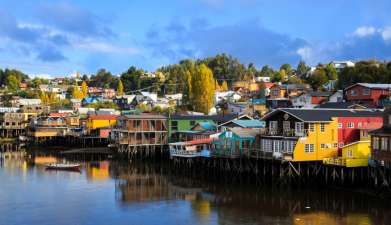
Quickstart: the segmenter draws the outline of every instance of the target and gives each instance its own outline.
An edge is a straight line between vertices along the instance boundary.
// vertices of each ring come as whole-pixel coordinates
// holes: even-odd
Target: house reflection
[[[86,171],[87,179],[91,181],[104,181],[109,179],[110,178],[110,174],[109,169],[110,163],[107,161],[102,161],[98,162],[91,162],[87,164],[86,165]]]

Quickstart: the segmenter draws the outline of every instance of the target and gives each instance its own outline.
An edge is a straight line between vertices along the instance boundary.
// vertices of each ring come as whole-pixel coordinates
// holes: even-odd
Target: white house
[[[329,102],[343,102],[344,98],[343,97],[343,90],[339,90],[335,92],[331,95],[330,95],[328,103]]]
[[[259,76],[261,77],[255,77],[255,81],[258,82],[270,82],[270,77],[263,77]]]
[[[222,100],[226,100],[231,102],[235,102],[241,99],[241,94],[240,96],[237,92],[231,91],[225,91],[219,92],[221,91],[215,91],[214,99],[214,103],[216,104],[220,102]]]
[[[332,61],[331,63],[336,69],[337,70],[341,70],[346,67],[354,67],[355,65],[355,63],[351,61]]]
[[[157,100],[157,93],[145,92],[140,92],[142,96],[148,97],[151,98],[155,103]]]

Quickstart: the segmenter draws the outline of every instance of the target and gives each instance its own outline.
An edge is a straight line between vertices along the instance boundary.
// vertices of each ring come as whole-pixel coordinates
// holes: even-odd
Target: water
[[[188,177],[168,173],[165,166],[148,163],[135,164],[111,161],[82,162],[83,168],[81,172],[45,171],[44,163],[64,160],[53,157],[24,155],[19,152],[15,152],[0,165],[0,225],[29,224],[44,225],[48,224],[67,225],[89,224],[94,225],[129,224],[151,225],[176,224],[276,224],[280,225],[289,224],[328,225],[339,224],[344,225],[391,224],[391,203],[380,199],[346,191],[318,190],[274,190],[268,187],[260,188],[197,181]]]

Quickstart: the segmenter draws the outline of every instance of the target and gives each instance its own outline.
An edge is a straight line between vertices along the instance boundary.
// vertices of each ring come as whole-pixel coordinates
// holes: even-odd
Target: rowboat
[[[81,164],[73,164],[57,163],[46,164],[46,169],[51,170],[63,170],[76,171],[80,171]]]

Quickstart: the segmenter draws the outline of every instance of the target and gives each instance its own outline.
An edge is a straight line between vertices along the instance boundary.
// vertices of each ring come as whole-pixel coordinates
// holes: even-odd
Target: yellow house
[[[115,115],[92,115],[88,117],[86,125],[88,131],[94,130],[100,128],[107,128],[116,125],[117,121],[117,116]]]
[[[284,108],[277,109],[267,114],[262,118],[266,123],[265,133],[260,135],[256,151],[258,156],[265,158],[272,158],[287,161],[294,161],[298,162],[305,161],[322,161],[326,158],[336,158],[343,145],[352,142],[359,141],[347,139],[348,137],[344,135],[346,130],[342,129],[341,119],[348,121],[349,127],[346,132],[352,132],[358,129],[352,121],[371,120],[371,118],[377,118],[382,113],[368,110],[336,109],[311,109]],[[361,149],[353,152],[356,158],[366,156],[357,154],[364,148],[360,143],[357,148]],[[349,151],[348,144],[345,151]]]
[[[332,158],[325,158],[323,161],[324,164],[335,165],[339,166],[352,167],[367,167],[368,165],[368,160],[370,156],[370,141],[359,141],[346,145],[342,148],[342,157]]]

